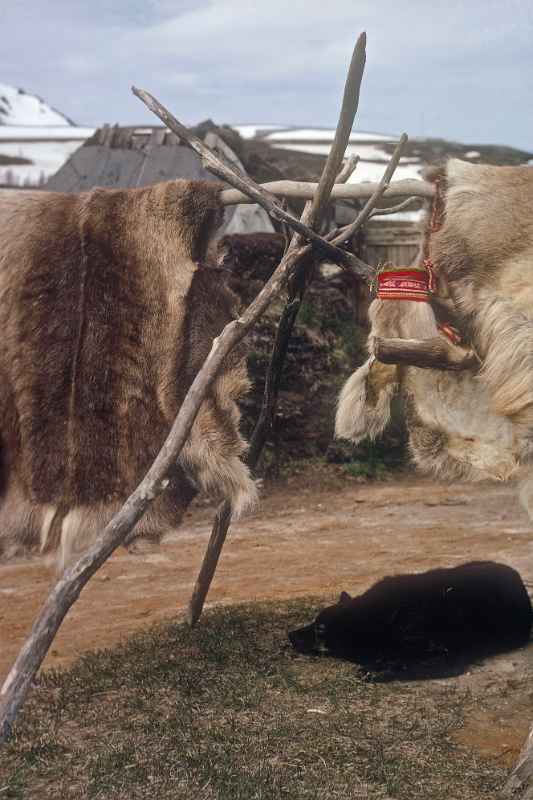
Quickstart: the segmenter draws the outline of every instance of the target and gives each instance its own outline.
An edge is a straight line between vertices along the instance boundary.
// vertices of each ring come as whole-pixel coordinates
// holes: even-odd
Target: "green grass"
[[[0,756],[0,799],[71,798],[241,800],[308,799],[437,800],[477,800],[494,794],[506,775],[500,767],[482,762],[454,744],[450,734],[462,724],[465,695],[445,684],[372,684],[355,665],[331,659],[297,656],[288,646],[286,631],[312,618],[324,601],[309,600],[222,608],[207,612],[194,632],[182,624],[163,625],[146,630],[118,648],[84,656],[69,672],[44,672],[21,716],[13,738]]]
[[[345,466],[345,471],[353,477],[362,477],[372,479],[383,479],[389,474],[386,463],[379,461],[371,461],[367,462],[363,461],[353,461],[347,463]]]
[[[370,479],[383,479],[391,475],[391,471],[399,468],[405,465],[405,454],[404,443],[401,437],[390,436],[388,441],[372,441],[366,440],[356,446],[352,446],[353,450],[350,460],[344,462],[344,470],[353,477],[362,477]]]

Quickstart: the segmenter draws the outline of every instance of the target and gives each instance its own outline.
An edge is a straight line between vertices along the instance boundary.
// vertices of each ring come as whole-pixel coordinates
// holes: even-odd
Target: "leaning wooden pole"
[[[505,786],[501,795],[501,800],[533,800],[533,727],[532,727],[516,764]]]
[[[249,464],[253,471],[258,463],[267,434],[271,427],[277,394],[276,382],[279,378],[286,350],[301,299],[295,296],[290,298],[281,316],[274,347],[265,382],[265,394],[259,418],[252,435],[248,460]],[[188,607],[187,618],[190,625],[194,626],[200,618],[206,598],[212,582],[231,522],[231,510],[228,503],[224,502],[218,508],[207,547]],[[395,170],[398,165],[407,140],[407,135],[403,133],[379,183],[375,185],[363,208],[352,223],[328,235],[328,240],[338,245],[352,238],[371,216],[389,186]],[[336,186],[348,180],[356,166],[356,162],[351,165],[348,163],[338,176]],[[312,204],[309,200],[301,218],[308,221],[311,212]],[[296,235],[291,246],[297,242]],[[302,293],[306,290],[304,282]]]
[[[336,181],[340,175],[342,181],[347,180],[353,169],[344,171],[341,168],[357,111],[366,58],[366,36],[364,32],[356,42],[347,76],[335,137],[320,178],[315,195],[307,202],[302,215],[302,222],[312,229],[318,228]],[[253,470],[258,463],[272,418],[277,390],[275,383],[276,372],[279,376],[298,309],[299,304],[295,305],[296,297],[292,297],[285,309],[280,322],[265,384],[265,395],[260,415],[253,433],[248,462]],[[207,547],[188,607],[187,619],[193,627],[199,620],[212,582],[231,522],[231,508],[225,501],[218,508]],[[305,243],[300,230],[296,229],[286,253],[297,251]],[[279,367],[274,373],[273,363]]]
[[[298,220],[285,210],[275,197],[271,195],[248,176],[244,176],[228,164],[224,163],[199,139],[184,126],[155,98],[144,90],[132,86],[133,93],[173,132],[180,137],[181,143],[192,149],[200,156],[206,169],[231,184],[238,187],[263,208],[275,219],[286,224],[294,231],[300,234],[303,241],[307,241],[314,245],[321,254],[340,266],[370,278],[372,272],[371,268],[353,254],[336,246],[319,235],[314,229],[313,218],[321,215],[325,196],[328,202],[338,171],[331,175],[332,168],[327,161],[323,176],[317,186],[312,203],[315,207],[308,221],[303,218]],[[354,52],[354,57],[365,53],[366,38],[362,35],[359,39]],[[344,148],[340,158],[340,164],[344,156]],[[354,64],[353,58],[351,68]]]
[[[187,439],[192,425],[207,392],[215,379],[224,360],[231,351],[243,338],[283,288],[292,270],[304,252],[309,252],[312,248],[308,245],[286,255],[265,287],[240,317],[228,324],[214,341],[210,353],[189,389],[168,436],[146,476],[97,538],[93,546],[72,566],[65,571],[51,591],[35,621],[31,631],[0,691],[0,743],[10,736],[12,725],[34,678],[66,614],[92,576],[133,529],[151,503],[168,485],[167,474],[175,463]]]
[[[92,547],[73,565],[64,572],[48,596],[34,623],[30,634],[0,690],[0,742],[9,739],[13,723],[26,697],[32,682],[65,616],[91,577],[125,539],[153,501],[168,485],[167,474],[175,463],[186,441],[201,404],[228,354],[244,337],[285,285],[293,269],[303,255],[311,251],[311,245],[307,245],[288,251],[263,289],[238,319],[228,324],[214,341],[208,356],[189,389],[164,444],[145,477],[97,538]],[[361,262],[362,268],[352,262],[350,266],[366,276],[369,268]],[[244,188],[254,190],[253,184],[245,182]],[[321,202],[327,202],[328,196],[325,191]],[[231,175],[226,179],[231,183],[235,176]],[[323,249],[327,243],[319,237]],[[244,187],[239,179],[239,189]]]

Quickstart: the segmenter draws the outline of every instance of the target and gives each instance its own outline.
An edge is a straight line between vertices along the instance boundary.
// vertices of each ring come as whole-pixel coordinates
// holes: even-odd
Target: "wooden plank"
[[[191,179],[214,180],[213,176],[202,167],[200,159],[196,154],[187,148],[180,146],[159,145],[152,148],[147,153],[141,176],[137,185],[143,186],[158,182],[184,177]]]

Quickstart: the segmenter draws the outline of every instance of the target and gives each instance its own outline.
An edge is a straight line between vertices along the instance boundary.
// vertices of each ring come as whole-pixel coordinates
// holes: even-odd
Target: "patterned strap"
[[[401,268],[394,270],[389,270],[383,271],[377,275],[377,298],[384,300],[407,300],[423,302],[429,302],[430,290],[430,273],[428,269],[422,270],[418,269]]]

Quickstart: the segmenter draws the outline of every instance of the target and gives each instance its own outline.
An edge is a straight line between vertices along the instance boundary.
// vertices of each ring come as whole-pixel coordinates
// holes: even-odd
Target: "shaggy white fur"
[[[421,470],[445,479],[482,480],[486,479],[505,480],[516,472],[519,461],[519,451],[513,432],[511,420],[493,413],[489,392],[482,378],[471,372],[458,373],[412,367],[400,369],[377,362],[372,358],[351,375],[340,393],[335,426],[336,436],[356,443],[366,438],[374,439],[382,433],[390,418],[390,401],[398,388],[406,403],[410,451],[415,462]],[[425,339],[441,335],[431,304],[404,300],[385,300],[375,299],[368,308],[371,327],[368,343],[371,352],[376,337],[390,338]]]
[[[371,370],[383,372],[384,365],[379,364],[372,355],[360,368],[353,373],[343,387],[339,397],[335,422],[335,434],[337,438],[343,438],[357,443],[366,438],[375,439],[383,432],[390,419],[390,406],[393,397],[398,388],[398,370],[394,367],[390,368],[381,384],[373,394],[373,402],[369,402],[369,383]]]

